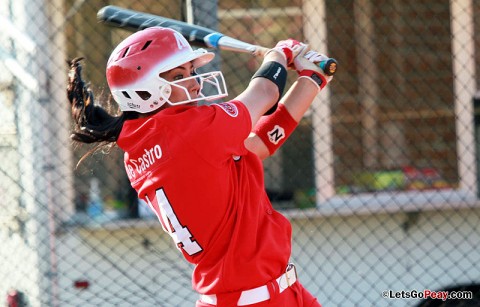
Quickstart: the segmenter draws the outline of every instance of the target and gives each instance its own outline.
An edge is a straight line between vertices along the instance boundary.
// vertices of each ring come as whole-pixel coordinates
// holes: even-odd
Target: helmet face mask
[[[160,74],[187,63],[192,62],[194,69],[209,63],[215,55],[203,49],[193,50],[186,40],[180,33],[168,28],[152,27],[134,33],[118,45],[112,53],[107,64],[107,81],[113,96],[122,111],[135,111],[141,113],[146,113],[156,110],[166,103],[173,105],[184,104],[201,100],[210,100],[228,96],[222,72],[217,71],[205,73],[173,81],[168,81],[162,78]],[[180,84],[192,78],[196,78],[201,88],[198,97],[192,98],[188,90]],[[170,101],[173,86],[185,92],[186,100],[182,101]]]
[[[199,74],[179,80],[170,82],[166,81],[171,88],[177,88],[185,93],[186,100],[173,102],[169,100],[166,101],[171,105],[176,105],[185,104],[202,100],[208,101],[213,100],[224,97],[228,95],[225,82],[223,75],[220,71],[215,71]],[[192,98],[187,88],[181,85],[184,82],[188,81],[193,79],[197,79],[196,80],[200,85],[200,89],[198,97]]]

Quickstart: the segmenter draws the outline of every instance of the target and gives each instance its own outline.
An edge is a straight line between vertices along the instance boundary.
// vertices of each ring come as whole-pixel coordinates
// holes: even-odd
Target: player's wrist
[[[317,87],[319,91],[324,88],[327,84],[328,82],[323,74],[314,70],[307,69],[303,69],[305,70],[298,71],[299,79],[303,78],[307,79],[317,86]]]
[[[282,146],[298,125],[298,123],[292,116],[285,106],[284,104],[278,104],[278,108],[271,115],[262,117],[257,123],[253,131],[262,141],[268,149],[271,156]]]
[[[286,66],[290,68],[294,65],[293,64],[294,59],[302,49],[303,45],[298,41],[290,38],[290,39],[279,41],[274,48],[273,48],[269,51],[276,51],[281,54],[282,54],[286,62]]]
[[[288,62],[287,63],[287,58],[283,51],[277,48],[271,48],[273,49],[269,49],[265,54],[264,58],[264,62],[270,61],[274,61],[279,63],[286,67]]]
[[[275,47],[270,50],[276,51],[282,55],[285,59],[287,66],[292,64],[293,58],[293,53],[291,49],[284,47]]]

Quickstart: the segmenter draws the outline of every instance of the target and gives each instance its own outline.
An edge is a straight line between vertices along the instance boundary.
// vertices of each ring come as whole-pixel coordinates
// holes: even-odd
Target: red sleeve
[[[229,159],[233,156],[240,156],[247,153],[244,143],[251,131],[251,118],[248,110],[244,104],[238,101],[230,101],[196,108],[197,113],[193,124],[197,127],[190,127],[196,130],[195,137],[189,138],[189,142],[193,149],[197,152],[205,159],[211,162],[220,162]]]

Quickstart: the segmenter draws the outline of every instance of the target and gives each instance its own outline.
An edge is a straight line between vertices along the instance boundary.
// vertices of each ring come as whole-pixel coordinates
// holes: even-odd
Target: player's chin
[[[198,106],[198,101],[193,101],[195,102],[190,102],[184,105],[187,106]]]
[[[192,95],[191,99],[195,101],[192,101],[185,105],[192,106],[198,106],[201,100],[198,99],[198,95]]]

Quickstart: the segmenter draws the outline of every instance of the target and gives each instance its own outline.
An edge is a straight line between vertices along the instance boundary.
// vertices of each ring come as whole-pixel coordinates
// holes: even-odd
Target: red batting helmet
[[[178,83],[187,80],[187,78],[178,81],[170,82],[160,77],[160,74],[191,61],[195,69],[208,63],[214,58],[214,54],[202,49],[193,50],[185,38],[175,30],[159,27],[152,27],[137,32],[129,36],[116,47],[108,60],[106,73],[107,81],[113,96],[122,111],[135,111],[141,113],[146,113],[156,110],[166,102],[170,104],[181,104],[204,99],[213,99],[227,96],[225,82],[221,72],[212,72],[195,76],[203,89],[203,84],[207,83],[217,88],[217,92],[206,96],[200,91],[199,98],[191,99],[187,90]],[[188,97],[186,101],[174,102],[169,101],[172,86],[180,88],[186,92]]]

